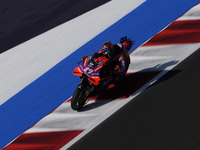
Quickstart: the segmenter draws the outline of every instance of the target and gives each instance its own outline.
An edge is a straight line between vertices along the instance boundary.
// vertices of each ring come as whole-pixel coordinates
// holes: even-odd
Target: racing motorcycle
[[[80,76],[81,80],[81,81],[74,93],[72,97],[71,104],[71,108],[74,110],[78,110],[83,107],[84,104],[86,103],[87,99],[93,96],[97,95],[99,89],[108,84],[112,81],[112,74],[111,72],[106,66],[109,60],[104,56],[99,57],[95,59],[91,56],[87,56],[84,61],[79,62],[79,66],[74,68],[73,74],[77,76]],[[106,77],[105,75],[106,73]]]
[[[74,68],[73,74],[77,76],[80,76],[81,80],[81,81],[77,87],[72,97],[71,104],[71,108],[74,110],[78,110],[82,108],[90,97],[95,96],[96,96],[101,89],[105,90],[111,83],[115,82],[116,77],[111,70],[113,70],[107,67],[107,63],[114,68],[116,67],[115,61],[111,62],[109,60],[106,56],[102,56],[95,58],[91,55],[86,57],[83,61],[79,62],[79,66]],[[126,51],[129,56],[128,52],[132,49],[133,43],[134,42],[128,39],[123,44],[127,51]],[[128,68],[130,61],[127,66],[127,70]]]

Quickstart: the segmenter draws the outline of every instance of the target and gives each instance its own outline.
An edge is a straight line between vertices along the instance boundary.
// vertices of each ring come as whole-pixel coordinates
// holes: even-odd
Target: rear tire
[[[84,97],[84,95],[85,91],[80,88],[77,88],[74,93],[71,101],[71,108],[74,110],[79,110],[81,107],[82,109],[82,107],[85,103],[85,101],[83,97]]]

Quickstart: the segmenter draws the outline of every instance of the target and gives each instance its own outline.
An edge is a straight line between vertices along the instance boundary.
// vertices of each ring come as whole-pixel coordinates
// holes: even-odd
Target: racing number
[[[94,70],[88,67],[87,66],[84,70],[84,72],[88,72],[86,73],[91,74],[93,71]]]

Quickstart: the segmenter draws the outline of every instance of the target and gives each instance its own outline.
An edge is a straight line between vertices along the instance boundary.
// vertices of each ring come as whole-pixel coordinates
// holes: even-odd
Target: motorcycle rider
[[[101,78],[105,77],[109,74],[112,73],[112,75],[115,81],[119,81],[121,79],[125,76],[129,66],[130,62],[130,58],[128,53],[131,49],[135,42],[125,36],[121,38],[119,43],[113,45],[111,41],[104,43],[100,51],[96,52],[95,53],[91,55],[92,59],[98,58],[99,57],[104,56],[109,60],[105,68],[102,72],[100,76],[101,76]],[[83,56],[82,59],[83,62],[84,60],[87,56]]]

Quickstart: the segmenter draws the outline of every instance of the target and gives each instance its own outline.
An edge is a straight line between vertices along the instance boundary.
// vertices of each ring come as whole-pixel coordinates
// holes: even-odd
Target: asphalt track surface
[[[104,149],[109,150],[113,149],[140,150],[200,150],[200,120],[199,116],[200,112],[199,105],[200,107],[200,92],[199,94],[200,72],[199,68],[200,62],[200,48],[198,50],[162,77],[156,82],[115,113],[101,124],[72,146],[70,149],[84,149],[82,150],[91,149],[100,150]]]
[[[200,121],[199,116],[200,112],[199,108],[200,102],[199,83],[200,70],[199,72],[200,58],[200,49],[193,54],[174,68],[152,85],[118,111],[79,141],[73,145],[70,149],[138,149],[136,150],[151,149],[167,150],[171,149],[192,150],[200,149],[200,127]],[[89,6],[83,12],[79,12],[70,17],[69,12],[64,11],[64,4],[69,4],[68,1],[64,2],[57,7],[55,7],[56,0],[48,3],[52,10],[58,11],[56,16],[48,15],[50,16],[42,16],[39,12],[38,16],[41,16],[41,19],[39,24],[37,24],[37,16],[25,14],[16,20],[11,19],[7,22],[1,23],[0,52],[3,52],[14,46],[48,30],[49,29],[73,18],[90,9],[106,2],[107,1],[88,1]],[[13,12],[6,11],[8,7],[17,3],[15,0],[7,0],[8,3],[0,1],[1,13],[0,17],[7,18],[13,16],[10,16]],[[79,7],[72,7],[70,12],[78,12],[72,10],[78,10],[84,6],[80,3]],[[24,5],[24,9],[29,12],[31,8],[27,9],[27,3],[21,0],[20,2]],[[35,17],[35,26],[26,23],[32,20],[33,22]],[[15,14],[23,9],[21,8],[13,10]],[[42,28],[38,25],[42,22],[44,22],[44,26]],[[32,2],[35,3],[42,3],[40,0]],[[33,5],[29,3],[33,10],[35,11]],[[43,6],[39,11],[45,11]],[[18,22],[17,26],[14,27],[13,24]],[[19,34],[24,30],[24,34]],[[52,17],[58,19],[52,20]]]

